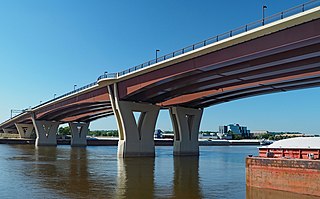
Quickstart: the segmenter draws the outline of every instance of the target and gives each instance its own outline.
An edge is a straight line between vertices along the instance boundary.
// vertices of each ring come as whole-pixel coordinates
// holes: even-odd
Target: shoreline
[[[248,145],[261,146],[260,140],[213,140],[209,141],[205,140],[199,140],[199,146],[246,146]],[[104,138],[102,139],[88,139],[87,141],[87,145],[90,146],[117,146],[118,144],[118,139],[116,138]],[[34,144],[36,140],[32,139],[24,139],[4,138],[0,138],[0,144]],[[154,140],[155,146],[173,146],[173,142],[175,142],[171,139],[156,139]],[[57,141],[57,145],[70,145],[70,140],[66,140],[58,139]]]

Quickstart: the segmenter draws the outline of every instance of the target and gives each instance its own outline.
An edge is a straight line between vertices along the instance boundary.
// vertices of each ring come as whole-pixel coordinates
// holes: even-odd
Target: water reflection
[[[173,179],[171,180],[167,178],[168,181],[172,183],[171,189],[166,190],[166,193],[163,195],[159,195],[159,193],[155,193],[155,181],[158,179],[155,179],[155,158],[134,158],[118,159],[118,167],[117,190],[116,198],[164,198],[165,195],[171,198],[186,198],[190,199],[197,198],[202,198],[201,190],[199,183],[199,157],[173,157],[174,170],[167,170],[163,175],[169,176],[173,171]]]
[[[293,193],[281,191],[266,189],[257,188],[251,187],[247,187],[246,190],[246,199],[319,199],[319,197],[315,196],[304,195]]]
[[[66,148],[48,147],[42,146],[31,149],[24,147],[16,147],[26,153],[33,151],[33,157],[29,153],[29,158],[24,160],[32,161],[32,164],[26,164],[23,171],[25,175],[29,177],[31,183],[35,184],[41,190],[49,190],[50,194],[45,196],[47,198],[54,198],[58,195],[61,197],[82,198],[101,197],[106,198],[110,197],[112,193],[100,187],[107,186],[109,181],[99,177],[98,172],[90,172],[88,168],[88,156],[86,148]],[[94,192],[98,186],[98,191]]]
[[[299,199],[314,199],[318,197],[300,195],[284,192],[256,189],[248,189],[246,194],[245,181],[245,156],[256,151],[256,147],[201,147],[201,157],[172,157],[172,147],[156,147],[157,158],[139,158],[117,159],[117,147],[99,147],[73,148],[69,146],[43,147],[36,148],[29,145],[0,145],[0,198],[118,198],[191,198],[258,199],[278,199],[282,198]]]
[[[88,167],[87,152],[85,148],[76,148],[68,149],[52,147],[46,147],[43,146],[35,148],[35,155],[36,163],[34,169],[34,176],[40,181],[40,185],[48,189],[52,189],[58,193],[65,196],[77,196],[82,198],[86,198],[89,194],[90,187],[93,186],[89,179],[88,171]]]
[[[118,160],[118,169],[117,190],[117,198],[125,198],[129,196],[132,198],[154,198],[154,173],[155,159],[150,157],[146,158],[128,158],[124,159],[120,158]]]
[[[188,199],[197,198],[202,198],[201,189],[200,190],[199,179],[199,158],[197,157],[174,157],[174,171],[173,194],[174,198],[190,198]]]

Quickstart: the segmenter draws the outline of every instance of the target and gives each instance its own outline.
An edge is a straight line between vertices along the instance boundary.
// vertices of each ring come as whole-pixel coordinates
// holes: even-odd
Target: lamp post
[[[74,92],[76,90],[76,86],[78,85],[74,85]]]
[[[54,100],[56,98],[56,94],[54,94]]]
[[[161,51],[157,49],[156,52],[156,64],[157,62],[158,56],[158,52]]]
[[[262,10],[263,17],[262,21],[262,25],[265,25],[265,11],[267,8],[266,4],[265,6],[264,4]]]

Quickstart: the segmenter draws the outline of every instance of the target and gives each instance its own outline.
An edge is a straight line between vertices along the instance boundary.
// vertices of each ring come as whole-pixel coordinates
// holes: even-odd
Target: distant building
[[[245,138],[251,137],[250,136],[250,130],[246,129],[248,128],[244,126],[240,126],[239,124],[230,124],[226,126],[219,126],[219,133],[217,134],[220,139],[230,139],[231,132],[232,133],[238,135],[240,135]]]
[[[232,134],[230,133],[222,134],[218,133],[217,136],[219,139],[228,140],[232,140]]]
[[[266,130],[254,130],[250,131],[250,134],[254,136],[257,136],[266,134],[270,133]]]
[[[200,133],[198,138],[201,139],[218,139],[217,134],[212,132],[210,133]]]

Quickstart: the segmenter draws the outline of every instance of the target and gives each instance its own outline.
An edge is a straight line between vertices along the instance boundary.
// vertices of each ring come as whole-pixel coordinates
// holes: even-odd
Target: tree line
[[[92,131],[89,129],[88,135],[91,136],[96,137],[101,136],[118,137],[118,130],[98,130]],[[58,135],[63,136],[67,135],[71,135],[71,130],[69,126],[65,126],[67,127],[60,127],[58,130]]]

